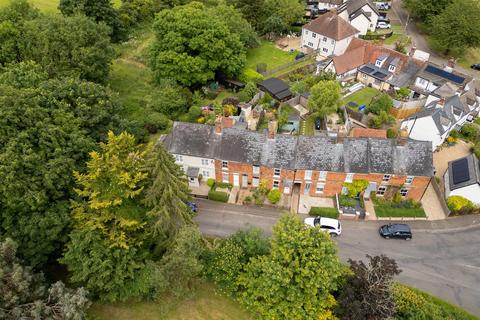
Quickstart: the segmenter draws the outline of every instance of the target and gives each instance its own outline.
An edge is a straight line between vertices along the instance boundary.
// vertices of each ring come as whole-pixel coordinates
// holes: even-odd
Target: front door
[[[239,182],[239,174],[237,173],[235,173],[233,177],[234,178],[233,180],[233,184],[236,188],[237,187],[240,185]]]
[[[243,188],[247,188],[248,186],[248,175],[244,174],[242,177],[242,186]]]
[[[305,184],[304,191],[304,195],[308,195],[310,192],[311,184],[310,182],[306,182]]]

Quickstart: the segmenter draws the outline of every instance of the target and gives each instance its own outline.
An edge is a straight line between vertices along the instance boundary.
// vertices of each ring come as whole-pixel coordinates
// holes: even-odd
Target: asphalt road
[[[402,270],[398,280],[428,292],[463,307],[476,315],[480,315],[480,228],[473,228],[466,230],[432,230],[425,227],[425,223],[411,223],[414,237],[411,241],[395,240],[384,240],[378,234],[378,227],[380,222],[364,222],[344,221],[342,235],[335,239],[339,247],[339,252],[342,260],[353,259],[364,259],[366,254],[374,255],[385,254],[395,259]],[[195,218],[204,234],[212,236],[225,237],[240,229],[250,226],[255,226],[264,230],[267,234],[271,234],[272,227],[279,218],[282,213],[276,209],[239,206],[217,203],[204,200],[198,200],[199,208],[199,215]]]

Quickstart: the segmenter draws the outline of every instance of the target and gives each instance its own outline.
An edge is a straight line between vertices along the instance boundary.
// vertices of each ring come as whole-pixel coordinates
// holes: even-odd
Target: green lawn
[[[168,320],[253,320],[253,317],[242,308],[237,303],[230,299],[215,293],[212,285],[206,284],[201,286],[195,294],[193,298],[181,300],[170,297],[163,297],[155,302],[135,302],[108,304],[94,304],[89,311],[89,315],[96,320],[128,320],[132,319],[139,320],[158,320],[156,319]]]
[[[315,130],[314,126],[315,116],[313,115],[311,115],[306,118],[306,119],[301,121],[300,124],[300,128],[299,130],[301,135],[312,136],[314,135],[314,130]]]
[[[393,45],[398,41],[409,41],[409,37],[405,34],[403,25],[397,24],[392,24],[392,28],[393,34],[391,37],[385,39],[384,44],[389,45]]]
[[[256,70],[257,64],[262,63],[267,64],[267,70],[274,68],[294,60],[297,52],[287,52],[280,49],[275,46],[274,43],[267,41],[262,41],[260,46],[256,48],[250,49],[247,52],[247,58],[246,67]]]
[[[368,87],[364,87],[364,88],[347,97],[343,99],[342,104],[346,105],[349,102],[354,102],[358,104],[359,106],[364,105],[368,106],[373,98],[381,93],[380,91],[374,88]]]
[[[60,0],[29,0],[29,2],[39,9],[45,12],[56,12]],[[7,5],[12,1],[16,1],[14,0],[0,0],[0,7],[2,7]],[[116,7],[120,6],[121,2],[121,0],[113,0],[113,2]]]
[[[377,217],[426,217],[426,215],[423,209],[424,208],[396,208],[392,207],[387,204],[382,204],[380,205],[376,205],[374,206],[375,210],[375,213]]]

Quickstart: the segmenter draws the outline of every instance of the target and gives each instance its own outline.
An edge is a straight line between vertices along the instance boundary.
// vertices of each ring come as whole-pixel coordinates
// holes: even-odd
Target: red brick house
[[[343,184],[358,179],[364,179],[370,182],[370,190],[376,190],[379,196],[383,195],[389,185],[400,186],[402,196],[419,201],[422,197],[433,175],[433,160],[431,144],[427,142],[415,141],[406,141],[401,143],[394,139],[374,138],[359,138],[349,137],[340,142],[334,138],[317,136],[274,135],[275,125],[271,124],[269,131],[264,133],[234,128],[222,128],[219,121],[216,127],[186,123],[175,123],[172,132],[163,141],[166,148],[174,155],[183,155],[187,158],[207,156],[201,153],[208,149],[209,157],[214,158],[215,180],[231,183],[235,188],[256,188],[263,178],[270,188],[277,188],[284,194],[295,192],[312,196],[330,197],[342,192]]]

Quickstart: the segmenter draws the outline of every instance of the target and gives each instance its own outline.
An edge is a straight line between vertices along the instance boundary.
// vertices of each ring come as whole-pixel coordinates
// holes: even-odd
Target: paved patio
[[[332,198],[318,197],[313,197],[306,195],[300,195],[299,200],[299,206],[298,213],[303,214],[308,214],[308,211],[309,213],[311,207],[334,207],[334,203]]]

